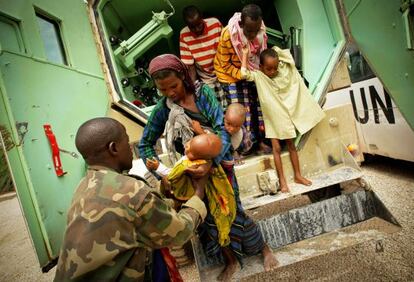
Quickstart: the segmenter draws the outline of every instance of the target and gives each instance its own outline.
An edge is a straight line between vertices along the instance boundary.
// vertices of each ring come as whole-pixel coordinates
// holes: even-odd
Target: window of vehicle
[[[37,20],[39,25],[40,34],[43,42],[47,59],[48,60],[54,63],[68,65],[67,58],[62,40],[59,22],[53,19],[47,17],[38,13],[36,13]]]
[[[26,51],[23,40],[21,34],[20,28],[19,21],[13,19],[2,15],[0,15],[0,40],[1,48],[5,50],[17,52],[24,52]]]

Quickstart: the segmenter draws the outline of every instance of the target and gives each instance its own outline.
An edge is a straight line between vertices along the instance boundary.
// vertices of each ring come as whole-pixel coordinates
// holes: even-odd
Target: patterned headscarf
[[[172,54],[164,54],[158,56],[151,60],[149,67],[149,73],[151,76],[156,72],[162,70],[167,70],[165,69],[173,70],[183,75],[185,79],[183,79],[186,89],[194,93],[195,89],[194,83],[189,74],[187,66],[176,56]]]

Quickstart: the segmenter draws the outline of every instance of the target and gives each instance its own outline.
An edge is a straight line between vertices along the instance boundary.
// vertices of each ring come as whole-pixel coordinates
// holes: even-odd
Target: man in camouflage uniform
[[[129,140],[124,127],[118,122],[109,118],[97,118],[86,122],[79,128],[76,138],[76,146],[89,166],[86,175],[81,181],[75,193],[68,214],[68,221],[56,273],[55,281],[142,281],[150,279],[149,266],[152,259],[152,249],[181,245],[190,239],[199,224],[203,221],[206,214],[206,209],[203,202],[205,178],[195,182],[196,192],[192,198],[186,202],[180,212],[175,212],[160,195],[143,182],[120,173],[132,167],[132,154],[129,144]]]

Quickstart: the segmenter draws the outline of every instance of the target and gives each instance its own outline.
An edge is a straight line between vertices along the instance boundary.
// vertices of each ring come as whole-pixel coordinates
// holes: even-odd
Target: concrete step
[[[398,231],[400,227],[398,223],[372,191],[361,190],[353,193],[343,195],[278,214],[258,221],[259,226],[266,242],[273,250],[280,263],[280,267],[324,254],[368,240],[383,238],[388,233]],[[212,277],[217,277],[223,267],[222,258],[209,258],[205,256],[199,241],[196,237],[192,242],[198,270],[202,281],[214,281]],[[262,259],[259,255],[255,257],[246,258],[245,267],[233,278],[237,280],[264,272]]]

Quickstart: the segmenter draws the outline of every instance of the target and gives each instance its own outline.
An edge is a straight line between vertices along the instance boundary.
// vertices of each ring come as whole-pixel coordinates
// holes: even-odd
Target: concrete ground
[[[368,242],[307,261],[282,268],[274,272],[257,276],[254,281],[394,281],[414,281],[414,167],[414,163],[376,157],[368,159],[362,166],[366,178],[378,196],[402,226],[402,230],[389,236],[382,241],[383,251],[376,251],[376,242]],[[45,275],[41,273],[21,214],[18,202],[16,197],[0,199],[0,281],[53,281],[54,269]],[[190,265],[184,269],[183,274],[184,281],[198,281],[198,275],[194,265]]]

